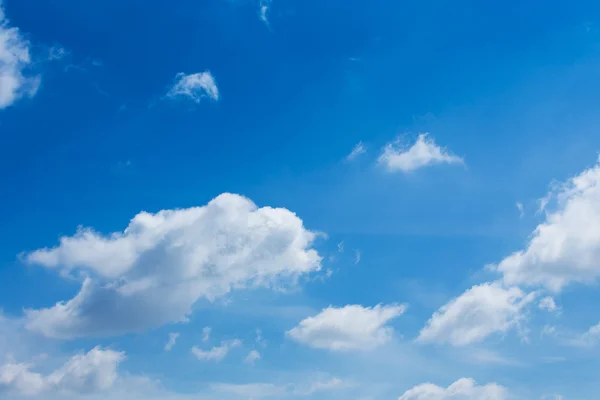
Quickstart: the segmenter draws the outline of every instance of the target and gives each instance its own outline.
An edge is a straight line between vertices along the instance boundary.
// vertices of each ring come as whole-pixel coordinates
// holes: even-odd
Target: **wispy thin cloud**
[[[169,351],[175,346],[177,340],[180,335],[179,333],[169,333],[169,337],[168,341],[165,345],[164,350],[168,352]]]
[[[242,342],[237,339],[225,342],[222,342],[220,346],[215,346],[208,350],[203,350],[195,346],[191,350],[192,354],[199,360],[204,361],[216,361],[218,362],[224,359],[231,349],[240,346]]]
[[[524,211],[523,204],[517,201],[516,206],[519,212],[519,217],[521,220],[524,216]]]
[[[269,14],[270,9],[272,1],[273,0],[260,0],[259,7],[259,16],[262,21],[268,26],[269,26],[268,14]]]
[[[362,141],[361,141],[355,145],[353,149],[346,157],[347,161],[351,161],[355,159],[359,156],[363,154],[367,151]]]

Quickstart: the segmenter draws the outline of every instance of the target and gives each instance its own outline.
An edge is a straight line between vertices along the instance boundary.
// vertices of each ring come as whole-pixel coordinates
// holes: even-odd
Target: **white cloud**
[[[276,287],[286,284],[295,284],[301,276],[321,269],[321,257],[312,247],[317,234],[305,229],[301,219],[287,209],[266,207],[259,208],[247,198],[231,194],[222,194],[202,207],[161,211],[155,214],[143,212],[135,216],[124,231],[104,236],[90,229],[80,228],[74,236],[61,238],[59,246],[37,250],[24,256],[27,262],[61,270],[63,274],[80,271],[90,275],[84,282],[78,294],[72,299],[49,308],[26,311],[28,329],[56,338],[70,338],[94,335],[112,335],[138,331],[172,322],[184,321],[191,310],[191,306],[200,298],[211,300],[222,297],[234,289],[262,287]]]
[[[346,159],[349,161],[353,160],[362,154],[366,153],[366,149],[362,141],[361,141],[357,144],[356,144],[350,154],[347,155]]]
[[[211,327],[204,327],[203,330],[203,336],[202,340],[203,342],[207,342],[210,338],[210,336],[212,329]]]
[[[355,253],[355,257],[354,264],[358,264],[361,260],[361,255],[360,251],[356,250]]]
[[[254,365],[255,362],[261,359],[261,356],[259,352],[255,350],[251,350],[246,357],[245,356],[244,362],[248,364]]]
[[[452,154],[446,149],[440,147],[425,133],[419,135],[415,143],[411,147],[401,146],[398,141],[387,144],[384,149],[378,160],[379,164],[382,164],[388,171],[393,172],[399,171],[406,172],[414,171],[421,168],[439,164],[464,164],[464,159]]]
[[[164,349],[165,351],[169,351],[173,348],[176,343],[177,340],[180,335],[179,333],[169,333],[169,337],[168,341],[165,345]]]
[[[221,346],[217,346],[213,347],[209,350],[202,350],[196,346],[192,347],[191,351],[194,356],[199,360],[206,361],[216,361],[218,362],[224,359],[231,349],[240,346],[242,342],[237,339],[229,341],[225,341],[221,343]]]
[[[31,371],[32,364],[24,364],[11,361],[0,366],[0,393],[5,392],[12,395],[29,396],[57,393],[88,393],[100,390],[106,390],[112,387],[117,378],[117,370],[119,363],[125,359],[124,353],[107,350],[96,347],[87,353],[74,356],[61,367],[47,375]]]
[[[217,87],[215,79],[209,71],[204,72],[189,74],[180,73],[176,75],[176,82],[167,93],[167,97],[171,98],[186,97],[197,103],[199,103],[203,98],[207,97],[215,101],[219,99],[219,91]]]
[[[340,253],[344,251],[344,242],[342,241],[339,243],[338,244],[337,249],[338,247],[338,252],[340,252]]]
[[[29,48],[29,43],[22,35],[18,28],[10,26],[8,21],[5,16],[1,0],[0,3],[0,109],[10,106],[24,96],[33,97],[39,88],[40,80],[40,76],[27,76],[26,69],[31,65],[31,58]]]
[[[259,16],[262,21],[266,24],[269,25],[268,16],[272,0],[260,0],[259,9]]]
[[[541,334],[543,336],[555,336],[556,334],[556,327],[554,326],[549,325],[545,325],[542,327]]]
[[[542,396],[541,400],[564,400],[564,398],[562,395],[556,394],[552,394],[550,395],[546,395]]]
[[[546,296],[540,300],[538,305],[540,309],[550,312],[552,312],[559,311],[559,307],[556,304],[553,298],[549,296]]]
[[[267,346],[267,342],[262,336],[262,331],[261,329],[257,329],[256,332],[256,338],[255,340],[257,344],[264,348],[265,347]]]
[[[599,323],[589,328],[585,333],[584,333],[576,337],[576,338],[570,341],[572,345],[581,346],[593,346],[597,344],[600,339],[600,323]]]
[[[518,328],[521,321],[524,317],[523,308],[534,299],[534,294],[526,294],[518,288],[504,288],[496,283],[486,283],[474,286],[442,307],[434,313],[420,333],[417,340],[423,343],[434,342],[443,343],[447,342],[454,346],[461,346],[479,342],[495,332],[505,333],[512,328]]]
[[[298,326],[287,332],[288,336],[296,341],[310,346],[314,348],[327,349],[335,351],[340,351],[360,349],[370,349],[381,345],[390,340],[393,334],[393,329],[386,325],[390,320],[403,314],[406,309],[406,305],[378,305],[372,308],[365,307],[358,305],[348,305],[341,308],[330,307],[323,310],[316,316],[307,318],[301,321]]]
[[[524,217],[524,211],[523,204],[517,201],[516,206],[519,212],[519,217],[522,218]]]
[[[431,383],[427,383],[416,386],[404,393],[398,400],[504,400],[508,399],[508,391],[502,386],[495,383],[491,383],[484,385],[477,385],[473,379],[467,378],[461,378],[446,388],[441,387]]]
[[[348,382],[338,378],[333,378],[326,381],[317,381],[312,383],[308,389],[304,391],[300,390],[299,392],[306,395],[310,395],[316,393],[325,391],[329,391],[354,386],[351,382]]]
[[[497,265],[490,267],[503,274],[503,281],[509,285],[517,285],[542,286],[554,292],[559,292],[563,287],[572,282],[589,283],[595,282],[600,274],[600,203],[600,165],[596,164],[562,185],[555,187],[544,201],[546,213],[545,221],[537,226],[526,248],[507,257]],[[553,211],[547,212],[549,204],[554,199],[556,204]]]

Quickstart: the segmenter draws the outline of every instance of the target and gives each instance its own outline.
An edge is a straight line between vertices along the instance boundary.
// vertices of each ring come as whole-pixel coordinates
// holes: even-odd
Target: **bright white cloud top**
[[[340,308],[328,307],[315,316],[304,319],[294,328],[287,332],[288,336],[298,342],[314,348],[336,351],[361,350],[368,350],[384,344],[392,338],[394,332],[393,328],[387,325],[388,322],[404,313],[406,309],[406,305],[378,305],[371,308],[358,305],[349,305]]]
[[[502,386],[495,383],[491,383],[484,385],[478,385],[473,379],[467,378],[461,378],[446,388],[441,387],[431,383],[425,383],[417,386],[407,391],[397,399],[400,400],[504,400],[508,399],[508,391]]]
[[[545,221],[537,226],[526,248],[510,255],[497,264],[494,269],[502,274],[504,282],[509,285],[542,286],[551,291],[558,292],[571,283],[595,283],[600,273],[600,191],[600,164],[596,164],[555,189],[544,198],[545,210],[548,210],[550,202],[556,202],[554,209],[546,212]]]
[[[16,396],[32,396],[54,394],[90,393],[111,388],[117,379],[117,367],[125,358],[124,353],[110,350],[106,350],[96,347],[87,353],[74,356],[58,369],[46,375],[32,371],[30,364],[17,363],[13,361],[0,365],[0,395],[4,392]]]
[[[207,98],[217,101],[219,98],[219,91],[215,80],[213,76],[208,70],[204,72],[189,74],[179,73],[176,77],[176,81],[167,93],[167,98],[187,98],[199,104],[203,98]]]
[[[5,15],[2,2],[0,0],[0,109],[8,107],[24,96],[32,97],[37,92],[40,82],[40,77],[35,75],[28,74],[26,71],[31,65],[30,44],[22,35],[19,29],[15,27],[11,27],[9,22]]]
[[[386,168],[389,172],[401,172],[408,173],[422,168],[440,164],[460,165],[464,164],[464,159],[453,154],[449,150],[439,147],[427,132],[419,135],[417,139],[413,145],[409,147],[402,145],[398,140],[387,144],[378,159],[378,163]]]
[[[417,340],[422,343],[448,343],[454,346],[463,346],[480,342],[493,333],[504,333],[513,328],[518,328],[521,321],[525,318],[524,309],[534,298],[534,294],[527,294],[518,288],[505,288],[497,283],[486,283],[474,286],[442,307],[434,313],[420,333]]]
[[[77,270],[88,274],[78,294],[72,299],[49,308],[27,311],[28,328],[50,337],[71,338],[92,335],[111,335],[138,331],[172,322],[185,320],[195,302],[201,298],[212,300],[225,295],[235,288],[271,287],[295,283],[300,276],[321,270],[321,257],[312,246],[317,235],[305,228],[301,219],[287,209],[266,207],[259,208],[249,199],[233,194],[222,194],[204,206],[185,209],[164,210],[154,214],[143,212],[135,216],[123,232],[102,235],[91,229],[80,229],[74,236],[62,237],[57,247],[37,250],[24,256],[26,262],[69,273]]]

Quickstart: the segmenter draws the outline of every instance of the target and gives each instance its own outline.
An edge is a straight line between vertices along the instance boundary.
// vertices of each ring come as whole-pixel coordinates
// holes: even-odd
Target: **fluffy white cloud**
[[[175,345],[177,340],[180,335],[179,333],[169,333],[169,337],[168,341],[165,345],[164,350],[166,351],[170,351]]]
[[[298,326],[287,332],[288,336],[294,340],[312,347],[337,351],[360,349],[370,349],[386,343],[393,336],[393,328],[386,325],[390,320],[401,315],[406,309],[406,305],[380,305],[370,308],[357,305],[348,305],[341,308],[328,307],[315,316],[307,318],[301,321]]]
[[[294,284],[301,275],[320,270],[322,257],[311,247],[317,235],[305,229],[301,219],[287,209],[266,207],[259,208],[247,198],[232,194],[223,194],[201,207],[161,211],[155,214],[143,212],[135,216],[124,231],[104,236],[90,229],[79,229],[74,236],[61,238],[58,247],[37,250],[24,256],[27,262],[51,268],[60,268],[63,273],[82,271],[91,276],[86,278],[79,293],[72,299],[49,308],[26,311],[28,329],[56,338],[70,338],[91,335],[112,335],[141,330],[167,323],[185,320],[195,302],[201,298],[212,300],[236,289]]]
[[[347,155],[346,159],[349,161],[353,160],[362,154],[366,153],[366,149],[362,141],[361,140],[358,144],[357,143],[351,152],[351,153]]]
[[[230,350],[241,345],[241,341],[235,338],[234,340],[222,342],[221,346],[217,346],[213,347],[209,350],[203,350],[195,346],[191,350],[192,354],[199,360],[206,361],[221,361],[226,357]]]
[[[491,334],[498,332],[507,332],[510,328],[519,327],[520,321],[524,318],[523,311],[524,307],[534,299],[535,294],[526,294],[518,288],[505,288],[497,283],[487,283],[474,286],[442,307],[434,313],[420,333],[417,340],[423,343],[428,342],[449,343],[455,346],[461,346],[479,342]]]
[[[440,147],[432,140],[426,132],[419,135],[415,143],[411,147],[401,146],[398,141],[387,144],[377,161],[389,171],[394,172],[398,171],[409,172],[422,168],[438,164],[464,164],[464,159],[452,154],[446,149]]]
[[[503,387],[495,383],[491,383],[484,385],[477,385],[473,379],[467,378],[461,378],[446,388],[441,387],[431,383],[427,383],[416,386],[404,393],[398,400],[503,400],[508,399],[508,391]]]
[[[124,353],[101,349],[97,347],[87,353],[74,356],[61,367],[47,375],[32,371],[30,364],[17,363],[12,361],[0,366],[0,394],[4,392],[10,395],[21,396],[34,396],[42,394],[63,393],[88,393],[111,388],[117,379],[117,367],[125,358]]]
[[[209,71],[191,74],[187,75],[183,73],[176,74],[176,82],[167,93],[167,97],[171,98],[186,97],[198,103],[205,97],[215,100],[219,100],[219,92],[214,78]]]
[[[546,296],[540,300],[538,305],[540,309],[550,312],[554,312],[559,310],[559,308],[556,304],[553,298],[549,296]]]
[[[245,356],[244,362],[248,364],[254,365],[255,362],[261,359],[261,356],[259,352],[255,350],[251,350],[246,357]]]
[[[40,76],[27,76],[25,71],[31,63],[31,59],[29,49],[29,43],[22,35],[18,28],[10,26],[8,21],[5,16],[1,0],[0,2],[0,109],[6,108],[24,96],[32,97],[36,93],[40,83]]]
[[[555,207],[551,212],[546,211],[545,221],[537,226],[526,248],[507,257],[491,268],[503,274],[503,281],[509,285],[540,285],[552,291],[557,292],[570,282],[591,283],[595,282],[600,274],[600,191],[600,165],[596,164],[562,185],[556,187],[542,202],[545,211],[555,199]]]

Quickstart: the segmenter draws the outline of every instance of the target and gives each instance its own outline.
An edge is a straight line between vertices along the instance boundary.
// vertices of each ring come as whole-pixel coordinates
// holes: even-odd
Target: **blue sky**
[[[595,2],[413,2],[335,0],[73,1],[0,1],[0,375],[0,399],[130,399],[179,400],[204,399],[594,400],[599,390],[600,316],[597,310],[600,269],[600,115],[600,5]]]

